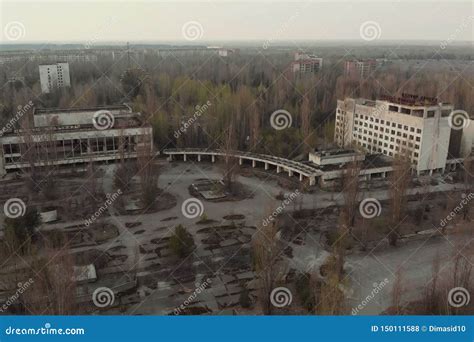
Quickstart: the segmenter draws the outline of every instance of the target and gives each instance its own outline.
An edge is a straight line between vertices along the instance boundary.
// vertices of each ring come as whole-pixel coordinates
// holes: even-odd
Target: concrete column
[[[268,170],[269,168],[269,164],[267,163],[264,164],[265,170]]]
[[[383,172],[382,174],[382,178],[385,179],[386,177],[386,172]]]
[[[215,155],[211,155],[211,160],[213,164],[215,161]]]
[[[187,161],[187,155],[185,154],[183,154],[183,161]]]
[[[299,177],[300,182],[304,181],[303,180],[303,173],[302,175],[300,172]]]
[[[198,154],[198,162],[201,162],[201,154]]]
[[[241,158],[239,158],[239,165],[242,165],[243,163],[243,159]]]
[[[0,151],[0,176],[4,176],[6,173],[6,171],[4,167],[4,163],[3,148],[1,148]]]
[[[281,172],[281,166],[277,166],[277,174]]]
[[[288,176],[291,177],[293,176],[293,171],[292,170],[288,170]]]
[[[252,160],[252,167],[255,168],[256,166],[256,161],[254,160]]]

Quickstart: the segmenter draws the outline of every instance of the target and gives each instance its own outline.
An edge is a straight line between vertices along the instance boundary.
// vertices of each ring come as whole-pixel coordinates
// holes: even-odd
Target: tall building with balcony
[[[39,69],[41,89],[43,93],[49,93],[57,88],[70,87],[70,82],[69,63],[57,63],[50,65],[39,65]]]
[[[33,127],[29,129],[11,129],[0,137],[0,177],[8,172],[35,167],[78,165],[93,162],[100,162],[134,158],[138,157],[141,150],[147,153],[152,153],[152,128],[142,117],[140,113],[134,112],[126,105],[91,108],[56,109],[33,109],[32,114]]]
[[[335,142],[342,147],[357,146],[369,153],[380,153],[390,157],[403,156],[407,157],[411,160],[413,169],[419,174],[432,173],[436,171],[444,172],[447,163],[451,129],[449,122],[449,115],[454,109],[452,105],[438,102],[438,99],[406,94],[403,94],[401,98],[387,97],[375,101],[364,99],[347,98],[337,101],[335,136]]]

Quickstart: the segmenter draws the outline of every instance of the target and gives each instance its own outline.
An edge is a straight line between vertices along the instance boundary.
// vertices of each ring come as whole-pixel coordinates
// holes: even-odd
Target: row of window
[[[371,116],[367,116],[363,115],[355,114],[355,118],[359,118],[366,121],[373,122],[377,124],[385,125],[386,127],[399,128],[397,129],[413,132],[417,131],[416,132],[416,133],[421,134],[421,129],[413,127],[409,127],[408,125],[397,124],[397,123],[386,120],[375,118]],[[358,123],[362,124],[362,121],[355,120],[356,125]],[[364,122],[364,126],[367,127],[367,122]],[[372,125],[370,125],[370,128],[372,128]],[[377,126],[375,126],[376,128],[377,130]]]

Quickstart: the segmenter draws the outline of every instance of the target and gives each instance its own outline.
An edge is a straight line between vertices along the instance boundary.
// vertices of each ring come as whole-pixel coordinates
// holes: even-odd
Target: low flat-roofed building
[[[333,150],[328,150],[312,152],[309,153],[309,161],[319,166],[338,164],[343,164],[351,162],[360,161],[365,161],[365,155],[353,149],[331,149]]]
[[[109,161],[121,159],[137,158],[140,147],[147,152],[152,152],[153,133],[152,128],[142,117],[140,113],[134,111],[127,105],[90,108],[54,109],[34,109],[32,118],[33,128],[29,129],[14,129],[0,136],[0,175],[4,175],[9,171],[19,170],[33,166],[70,165],[93,162]]]

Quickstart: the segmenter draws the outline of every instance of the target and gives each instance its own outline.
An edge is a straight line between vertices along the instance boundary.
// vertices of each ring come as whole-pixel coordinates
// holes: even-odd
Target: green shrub
[[[182,225],[178,225],[175,229],[174,233],[171,237],[169,241],[169,246],[173,253],[177,255],[178,257],[183,258],[189,255],[193,251],[195,246],[193,237]]]

